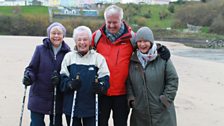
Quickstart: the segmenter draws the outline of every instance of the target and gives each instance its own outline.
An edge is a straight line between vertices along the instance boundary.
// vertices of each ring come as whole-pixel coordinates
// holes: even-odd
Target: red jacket
[[[109,89],[107,93],[108,96],[113,96],[122,95],[126,94],[126,82],[128,75],[129,64],[133,49],[132,45],[130,41],[131,35],[131,28],[127,25],[124,22],[126,29],[127,32],[124,34],[114,42],[113,43],[108,39],[103,31],[103,28],[105,28],[105,25],[102,25],[104,26],[100,28],[100,30],[102,34],[96,46],[96,49],[98,53],[102,54],[105,58],[107,62],[110,72],[110,85]],[[94,45],[94,37],[96,36],[96,32],[94,33],[93,34],[92,45]]]

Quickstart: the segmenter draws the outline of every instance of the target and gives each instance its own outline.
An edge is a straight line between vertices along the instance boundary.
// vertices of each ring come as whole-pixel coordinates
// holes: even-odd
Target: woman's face
[[[149,49],[150,51],[151,46],[151,42],[144,40],[140,40],[138,41],[137,42],[137,46],[140,52],[144,54],[148,53]]]
[[[63,41],[63,37],[64,37],[62,29],[60,27],[56,26],[57,27],[53,27],[50,31],[50,37],[51,43],[52,43],[54,47],[58,47],[62,42]]]
[[[84,53],[84,54],[88,52],[91,45],[90,38],[88,32],[84,31],[77,33],[76,36],[76,41],[75,39],[76,45],[78,52],[83,53]]]

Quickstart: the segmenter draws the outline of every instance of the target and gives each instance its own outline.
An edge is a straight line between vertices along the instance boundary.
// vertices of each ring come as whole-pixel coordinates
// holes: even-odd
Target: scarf
[[[110,33],[107,29],[106,27],[105,32],[105,33],[108,39],[112,42],[116,41],[124,32],[125,31],[125,27],[123,23],[122,22],[121,27],[117,33],[113,34]]]
[[[57,48],[52,45],[52,47],[55,57],[57,54],[60,50],[62,46],[62,44],[60,44],[58,48],[57,46]]]
[[[155,43],[153,43],[153,45],[151,49],[149,50],[147,54],[144,54],[139,51],[141,50],[137,50],[137,56],[143,68],[145,69],[146,66],[148,62],[153,61],[157,56],[157,47]]]

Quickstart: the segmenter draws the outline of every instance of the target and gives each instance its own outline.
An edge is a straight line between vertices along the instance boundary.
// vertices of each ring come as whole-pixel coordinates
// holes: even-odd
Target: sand
[[[224,63],[221,63],[214,61],[205,60],[197,58],[184,57],[176,55],[174,55],[176,50],[184,49],[189,51],[193,49],[185,46],[181,44],[168,42],[160,42],[165,45],[171,50],[172,56],[171,58],[175,66],[179,76],[179,87],[177,95],[175,101],[177,116],[178,126],[224,126],[224,115],[223,117],[224,109],[224,99],[223,101],[224,93]],[[21,82],[23,75],[24,68],[28,65],[34,51],[36,45],[41,44],[43,37],[36,37],[14,36],[0,36],[0,60],[1,58],[0,67],[0,114],[0,126],[14,126],[19,125],[24,88]],[[30,114],[27,108],[27,96],[26,99],[23,120],[23,126],[29,126],[30,119],[29,114]],[[64,38],[70,46],[73,46],[73,40],[70,38]],[[111,119],[110,121],[110,126],[112,126]],[[48,122],[48,116],[45,121]],[[27,95],[28,97],[28,90]]]

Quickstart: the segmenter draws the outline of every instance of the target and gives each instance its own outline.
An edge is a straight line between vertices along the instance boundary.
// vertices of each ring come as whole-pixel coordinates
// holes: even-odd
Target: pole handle
[[[76,78],[78,81],[80,79],[80,75],[81,74],[77,73]]]

